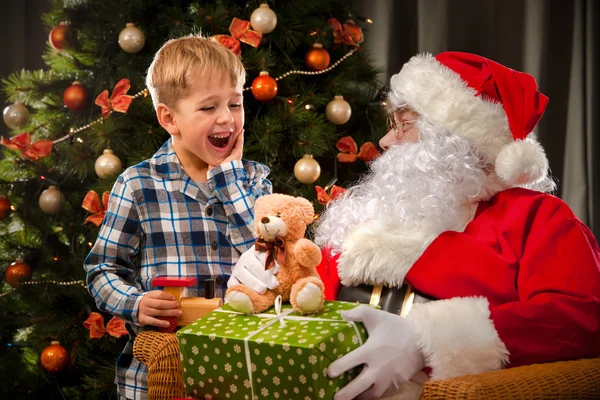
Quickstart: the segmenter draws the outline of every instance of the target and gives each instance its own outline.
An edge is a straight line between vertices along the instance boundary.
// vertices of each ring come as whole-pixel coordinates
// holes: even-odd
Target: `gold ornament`
[[[305,58],[305,63],[308,68],[313,71],[320,71],[325,69],[329,67],[330,61],[330,56],[327,50],[323,48],[323,45],[319,43],[315,43],[311,49],[306,53]]]
[[[269,5],[265,3],[262,3],[259,8],[255,9],[251,15],[250,20],[252,27],[254,30],[263,34],[267,34],[273,31],[277,24],[277,17],[274,11],[270,9]]]
[[[342,125],[346,123],[350,119],[352,111],[350,104],[340,95],[336,95],[333,100],[328,103],[326,107],[326,116],[330,122],[336,125]]]
[[[109,149],[105,149],[102,155],[98,157],[95,163],[95,172],[101,179],[108,180],[116,178],[122,170],[122,163],[120,159]]]
[[[305,154],[301,159],[297,161],[294,167],[294,174],[296,178],[302,183],[309,184],[315,182],[319,177],[321,172],[321,168],[319,163],[309,154]]]
[[[14,288],[18,287],[22,282],[29,281],[32,276],[32,271],[30,266],[26,264],[22,258],[17,258],[14,262],[10,264],[7,268],[5,272],[5,279],[8,284]]]
[[[30,114],[28,109],[20,101],[16,101],[15,103],[6,107],[3,112],[3,118],[6,125],[11,129],[17,129],[22,127],[27,124]]]
[[[58,372],[64,369],[68,365],[69,361],[69,356],[67,350],[61,346],[59,341],[51,341],[51,345],[45,348],[42,352],[40,358],[41,363],[44,369],[50,372]]]
[[[131,53],[136,53],[140,51],[144,46],[145,42],[145,37],[144,33],[140,29],[136,27],[134,23],[127,23],[125,28],[120,32],[118,39],[119,46],[126,52]]]
[[[43,191],[39,198],[39,206],[41,210],[45,213],[49,215],[56,215],[61,211],[64,204],[65,200],[64,196],[58,187],[51,185],[49,188]]]

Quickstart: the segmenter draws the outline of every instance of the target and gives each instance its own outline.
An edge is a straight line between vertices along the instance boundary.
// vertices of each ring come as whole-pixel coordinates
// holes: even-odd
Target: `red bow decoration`
[[[379,156],[379,153],[375,146],[372,142],[366,142],[360,147],[360,151],[358,151],[357,144],[351,136],[344,136],[336,144],[336,146],[340,152],[337,156],[338,162],[349,163],[355,162],[359,158],[365,162],[370,162]]]
[[[101,338],[105,334],[104,319],[101,314],[94,312],[93,311],[83,323],[83,325],[85,328],[90,330],[90,338],[95,339]]]
[[[262,39],[262,33],[257,32],[250,29],[250,22],[245,20],[239,19],[234,17],[229,27],[229,31],[232,35],[215,35],[210,38],[215,40],[232,51],[236,56],[241,57],[241,42],[245,43],[254,47],[258,47]]]
[[[32,161],[37,161],[38,159],[48,157],[52,151],[53,143],[51,140],[38,140],[32,144],[30,136],[28,132],[24,132],[9,139],[2,138],[0,142],[3,145],[11,149],[20,151],[22,156]]]
[[[343,43],[348,45],[357,46],[364,41],[364,37],[361,28],[355,24],[353,20],[346,20],[343,25],[335,18],[330,18],[327,23],[333,28],[334,43]]]
[[[125,94],[131,88],[130,82],[127,78],[123,78],[118,82],[113,90],[112,95],[108,98],[108,90],[105,90],[99,94],[95,100],[95,104],[101,107],[103,118],[107,118],[113,110],[118,112],[126,113],[134,97]]]
[[[274,243],[267,241],[261,236],[256,240],[255,245],[255,249],[258,251],[266,251],[266,256],[265,269],[267,270],[271,268],[275,265],[275,258],[281,267],[285,264],[285,255],[286,257],[284,241],[281,237],[275,237]]]
[[[319,186],[316,186],[317,198],[318,202],[323,205],[327,205],[330,201],[334,200],[343,194],[347,190],[343,188],[336,185],[332,185],[329,195],[327,192],[327,187],[324,189]]]
[[[128,333],[125,327],[125,322],[123,319],[113,316],[106,326],[106,332],[110,335],[117,338],[121,336],[128,335]]]
[[[86,194],[81,207],[92,214],[83,222],[86,223],[90,222],[99,227],[105,216],[109,198],[111,194],[107,191],[105,191],[102,196],[102,203],[98,194],[95,191],[91,190]]]
[[[98,339],[103,337],[105,332],[114,337],[118,337],[129,334],[128,333],[125,328],[125,320],[115,317],[113,317],[105,327],[104,324],[104,317],[100,314],[96,312],[92,312],[83,324],[85,328],[90,330],[90,339]]]

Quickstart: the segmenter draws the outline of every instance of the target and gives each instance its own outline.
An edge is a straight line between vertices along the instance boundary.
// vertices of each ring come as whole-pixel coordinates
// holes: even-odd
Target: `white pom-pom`
[[[548,162],[544,150],[538,141],[529,137],[524,140],[517,140],[507,145],[505,145],[495,160],[495,165],[496,173],[502,181],[511,186],[524,185],[534,183],[540,180],[547,174],[548,168]]]

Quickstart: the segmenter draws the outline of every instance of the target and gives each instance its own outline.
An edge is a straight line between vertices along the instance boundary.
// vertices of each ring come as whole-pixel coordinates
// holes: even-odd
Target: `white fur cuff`
[[[501,369],[508,361],[509,352],[499,336],[490,317],[489,304],[486,298],[480,297],[470,297],[468,298],[455,298],[414,305],[408,317],[418,322],[420,326],[422,334],[420,345],[426,359],[426,364],[432,368],[432,379],[440,379]]]
[[[377,285],[381,284],[391,287],[400,287],[407,273],[414,264],[440,232],[434,229],[410,232],[398,229],[394,225],[375,220],[358,226],[348,237],[342,247],[342,254],[338,263],[338,271],[342,283],[347,286],[353,286],[359,284]]]

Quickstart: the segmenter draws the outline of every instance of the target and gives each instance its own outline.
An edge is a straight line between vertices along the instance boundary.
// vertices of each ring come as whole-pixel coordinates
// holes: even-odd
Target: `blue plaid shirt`
[[[209,171],[208,176],[209,195],[205,194],[183,169],[169,139],[152,158],[128,169],[117,179],[111,193],[107,212],[95,243],[84,264],[87,275],[88,292],[95,298],[98,308],[126,320],[130,339],[117,361],[116,378],[119,394],[128,399],[147,399],[147,367],[133,358],[133,342],[138,333],[149,328],[140,326],[137,318],[139,303],[145,292],[155,289],[151,284],[154,277],[161,275],[198,278],[198,286],[185,289],[184,296],[203,296],[203,281],[207,278],[216,278],[217,286],[215,295],[224,295],[226,283],[239,256],[252,245],[255,240],[253,206],[257,198],[272,191],[271,183],[266,178],[270,170],[260,163],[244,160],[225,163]]]

